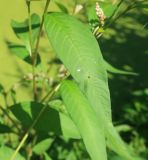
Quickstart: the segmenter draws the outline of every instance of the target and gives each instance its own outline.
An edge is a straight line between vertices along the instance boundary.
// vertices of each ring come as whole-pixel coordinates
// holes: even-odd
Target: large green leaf
[[[6,146],[2,146],[1,148],[0,146],[0,159],[3,160],[10,160],[10,159],[14,152],[14,150]],[[19,153],[15,156],[17,157],[13,160],[25,160],[25,158],[21,155]]]
[[[86,98],[75,83],[71,81],[64,81],[61,86],[60,91],[64,102],[66,106],[67,110],[72,118],[78,129],[82,137],[87,150],[89,153],[92,160],[107,160],[106,149],[105,138],[104,133],[102,129],[102,125],[99,120],[97,118],[95,113],[91,106],[90,106],[88,101]]]
[[[47,134],[50,132],[54,132],[57,135],[64,135],[65,137],[72,138],[80,138],[79,132],[78,132],[76,127],[75,126],[75,125],[69,117],[61,113],[60,113],[53,109],[48,106],[47,106],[44,111],[42,115],[38,121],[34,128],[37,132]],[[44,105],[39,103],[33,102],[22,102],[24,103],[15,104],[15,105],[10,107],[10,108],[12,112],[15,116],[22,124],[22,125],[25,129],[29,128],[40,112],[44,106]]]
[[[105,129],[105,134],[107,139],[107,143],[111,146],[113,150],[122,156],[128,159],[132,159],[125,144],[123,142],[113,126],[111,120],[111,111],[110,92],[109,94],[107,75],[106,68],[99,46],[95,38],[92,34],[90,30],[86,26],[76,19],[74,17],[60,13],[50,13],[45,16],[45,27],[48,37],[58,56],[62,61],[66,67],[70,72],[87,98],[90,104],[93,108],[98,118],[100,123],[104,125],[104,129],[102,126],[102,130]]]
[[[86,95],[90,103],[99,117],[102,119],[101,123],[104,123],[104,121],[111,121],[110,95],[109,93],[107,81],[107,75],[100,49],[96,40],[89,29],[83,24],[74,18],[70,16],[61,13],[54,13],[46,15],[45,20],[45,26],[48,37],[60,59],[61,59],[81,88]]]
[[[27,18],[24,22],[17,22],[13,20],[12,19],[11,25],[15,33],[19,39],[21,39],[26,46],[29,52],[30,52],[31,48],[30,50],[30,45],[29,30],[29,23]],[[32,27],[31,25],[32,29],[32,40],[33,46],[34,44],[39,32],[40,23],[40,19],[38,15],[36,14],[32,14],[31,19]]]

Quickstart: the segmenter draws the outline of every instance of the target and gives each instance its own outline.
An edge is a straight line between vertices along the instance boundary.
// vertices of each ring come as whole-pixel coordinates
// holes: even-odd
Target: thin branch
[[[134,4],[135,3],[132,3],[126,7],[120,14],[111,21],[110,20],[109,24],[108,24],[103,28],[106,29],[110,26],[110,25],[116,21],[121,17],[127,13],[127,12],[131,10]],[[117,8],[120,7],[123,1],[124,0],[121,0],[119,3]],[[116,13],[112,13],[114,14],[111,16],[113,18]],[[118,8],[116,11],[117,13]]]
[[[27,1],[28,14],[28,18],[29,22],[28,20],[29,30],[29,41],[31,50],[30,51],[30,55],[31,57],[33,52],[33,48],[32,35],[32,28],[31,15],[31,2],[29,1]]]
[[[53,90],[47,93],[47,96],[46,94],[44,98],[43,96],[43,99],[41,101],[42,104],[45,100],[50,98],[51,96],[51,94],[52,96],[54,92],[55,94],[55,90],[56,92],[58,87],[59,89],[60,85],[59,83]]]
[[[29,36],[30,48],[31,48],[30,52],[30,56],[32,56],[32,69],[33,81],[32,79],[33,87],[33,97],[35,101],[36,97],[36,89],[35,74],[35,67],[34,62],[35,60],[33,54],[33,50],[32,35],[32,28],[31,13],[31,1],[26,1],[27,6],[28,10],[28,16],[29,22],[28,20],[29,30]]]
[[[46,3],[44,11],[42,17],[42,22],[41,23],[39,32],[37,40],[35,49],[34,54],[34,58],[36,59],[39,46],[40,40],[40,39],[42,32],[44,21],[45,14],[47,13],[48,8],[50,1],[51,0],[47,0]]]
[[[33,70],[33,86],[34,100],[37,100],[37,93],[36,88],[35,73],[35,68],[36,62],[38,51],[40,40],[42,32],[44,22],[44,18],[46,13],[47,12],[50,1],[51,0],[47,0],[46,3],[42,17],[42,21],[40,26],[39,33],[38,35],[36,44],[34,52],[32,56],[32,60]]]

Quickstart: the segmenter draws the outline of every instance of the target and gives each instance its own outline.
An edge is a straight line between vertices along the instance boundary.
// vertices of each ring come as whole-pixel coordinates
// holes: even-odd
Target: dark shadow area
[[[62,135],[61,126],[59,114],[57,111],[52,109],[48,107],[45,108],[43,112],[42,111],[42,110],[45,106],[41,104],[33,102],[30,103],[26,102],[25,102],[20,104],[20,103],[15,105],[11,107],[11,110],[12,112],[15,116],[21,123],[25,130],[30,128],[30,127],[35,120],[38,116],[41,111],[42,113],[39,119],[34,127],[37,133],[38,132],[42,134],[42,133],[46,135],[47,134],[50,132],[54,132],[58,135]]]
[[[109,80],[109,84],[111,95],[112,104],[113,120],[116,122],[128,124],[135,128],[138,133],[143,137],[148,140],[147,127],[148,129],[148,96],[147,92],[148,84],[148,32],[143,24],[146,24],[148,19],[147,14],[139,10],[138,12],[133,12],[129,13],[110,27],[117,33],[115,34],[111,34],[111,36],[106,38],[102,38],[99,42],[102,50],[103,55],[106,60],[113,65],[118,68],[131,69],[135,72],[139,74],[139,76],[116,75],[112,74]],[[128,139],[129,134],[125,135],[125,139]],[[140,94],[134,94],[138,92]],[[148,141],[145,143],[148,144]]]
[[[23,27],[17,26],[13,26],[13,28],[14,32],[18,34],[27,33],[29,32],[29,27],[26,23],[26,26],[21,26]],[[36,24],[32,24],[32,30],[37,29],[40,27],[40,23]]]

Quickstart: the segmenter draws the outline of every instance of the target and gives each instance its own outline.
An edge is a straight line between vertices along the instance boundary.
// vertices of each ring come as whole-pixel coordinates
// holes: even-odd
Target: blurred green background
[[[123,75],[109,74],[109,84],[111,95],[112,107],[113,119],[116,125],[126,124],[121,126],[120,125],[121,134],[125,141],[135,148],[135,152],[147,158],[148,158],[148,88],[148,19],[148,14],[147,10],[138,8],[133,10],[129,12],[118,20],[107,29],[103,36],[99,39],[99,43],[104,57],[107,61],[116,67],[122,69],[133,71],[139,74],[138,76],[128,76]],[[5,42],[7,40],[14,42],[20,43],[14,34],[10,26],[10,23],[12,19],[19,21],[24,20],[27,16],[27,9],[25,5],[24,0],[1,0],[0,5],[0,83],[4,86],[6,90],[9,90],[11,86],[15,84],[20,78],[29,73],[31,73],[31,69],[29,65],[20,60],[14,55],[10,53]],[[46,69],[47,65],[48,57],[53,57],[53,53],[52,49],[47,41],[43,37],[41,41],[40,51],[41,57]],[[21,101],[33,99],[30,97],[32,91],[22,87],[17,91],[17,98]],[[45,2],[41,1],[42,2],[34,2],[33,5],[32,11],[37,13],[41,15]],[[62,2],[68,7],[70,12],[72,9],[73,0],[66,0]],[[55,10],[59,10],[57,6],[52,2],[49,9],[51,11]],[[1,95],[0,98],[0,104],[2,105],[5,103]],[[126,6],[128,4],[128,0],[124,2]]]

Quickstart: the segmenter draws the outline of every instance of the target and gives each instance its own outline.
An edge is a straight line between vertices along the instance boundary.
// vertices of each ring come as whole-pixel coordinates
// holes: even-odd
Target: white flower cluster
[[[105,15],[103,11],[98,2],[96,2],[96,14],[98,17],[102,26],[104,25]]]

